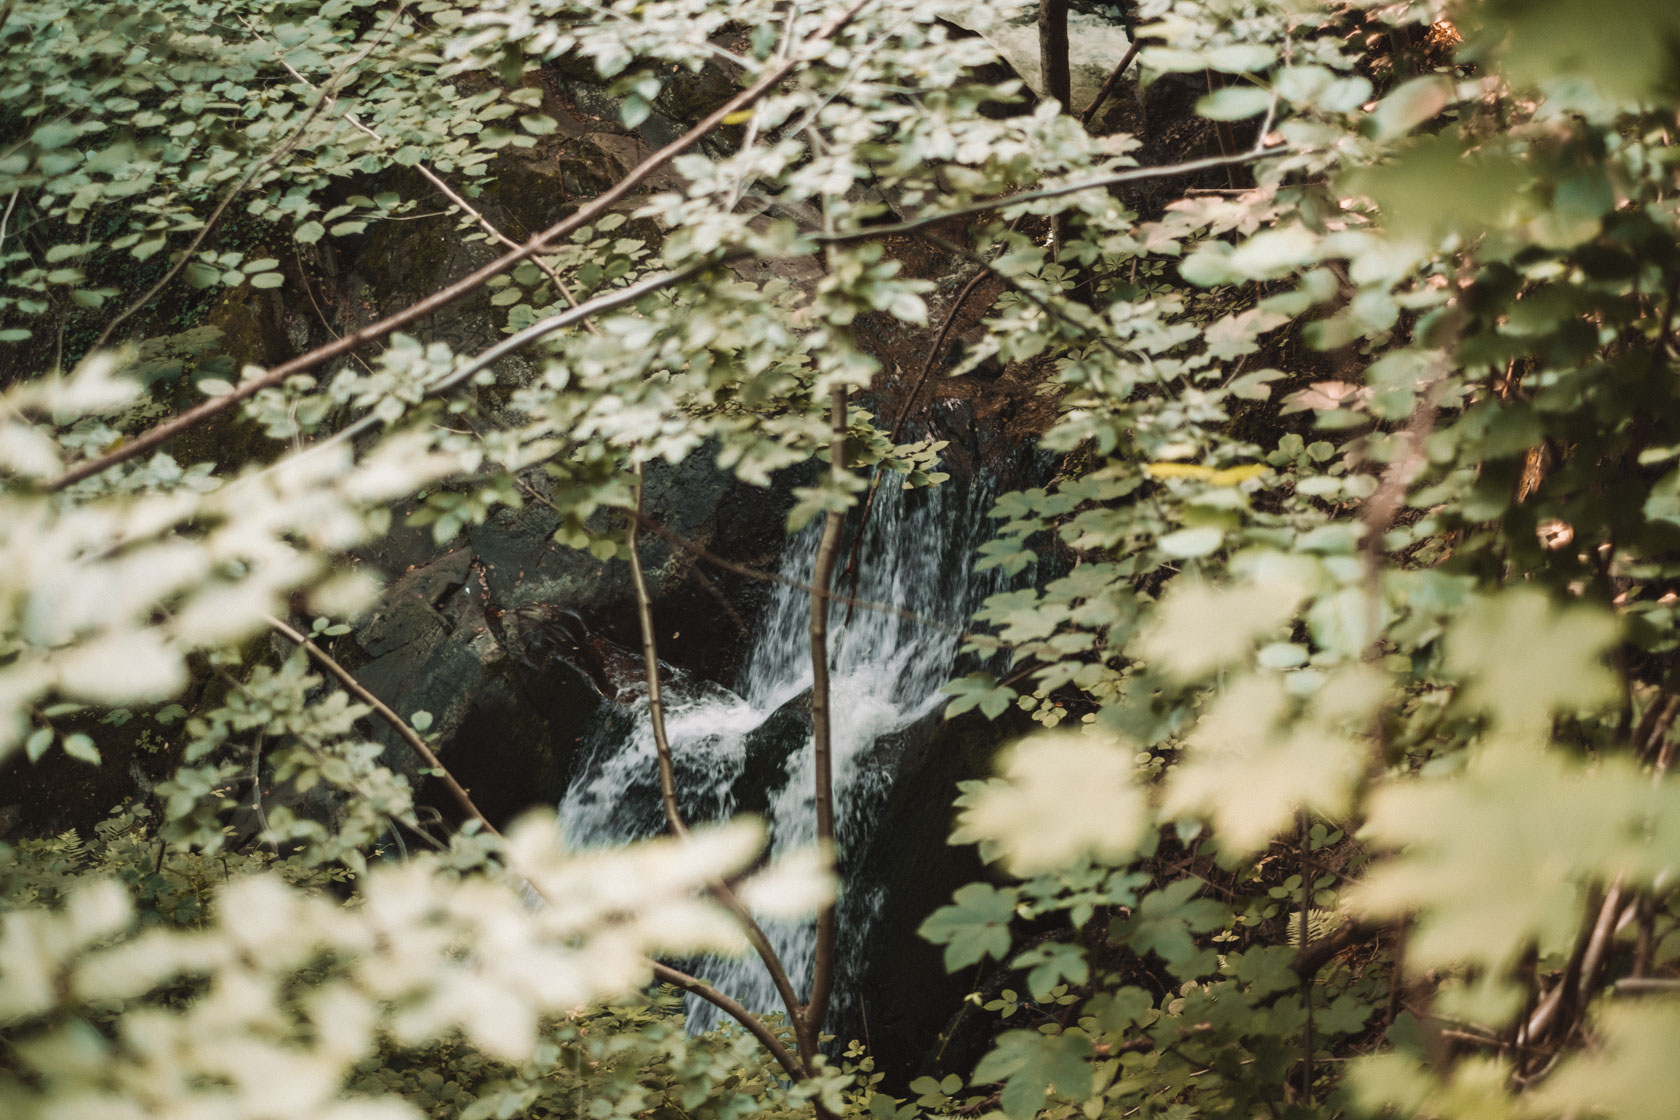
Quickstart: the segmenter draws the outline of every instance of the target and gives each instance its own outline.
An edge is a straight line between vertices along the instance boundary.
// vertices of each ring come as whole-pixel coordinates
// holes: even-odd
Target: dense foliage
[[[1673,390],[1680,249],[1676,170],[1680,13],[1663,1],[1330,4],[1313,0],[1141,0],[1126,6],[1144,81],[1192,91],[1218,152],[1139,167],[1142,140],[979,77],[995,49],[940,22],[961,0],[611,2],[150,0],[129,5],[12,4],[0,16],[0,341],[9,346],[0,433],[0,760],[99,759],[98,721],[146,720],[178,768],[95,831],[0,848],[0,1111],[9,1116],[321,1117],[779,1114],[1151,1116],[1666,1117],[1680,1093],[1674,748],[1680,412]],[[840,521],[879,470],[934,484],[937,447],[898,441],[850,398],[884,374],[852,334],[859,315],[882,312],[942,339],[951,296],[903,275],[882,238],[925,234],[1004,284],[956,376],[992,360],[1041,373],[1060,410],[1041,447],[1063,457],[1052,485],[1003,497],[983,565],[1064,573],[987,601],[976,648],[1007,648],[1010,671],[953,682],[950,712],[1026,710],[1043,725],[962,792],[954,843],[977,843],[997,875],[963,887],[923,925],[953,970],[982,966],[967,1018],[992,1017],[977,1065],[887,1091],[858,1047],[831,1061],[816,1050],[825,992],[716,1036],[686,1036],[652,959],[750,943],[740,912],[834,912],[816,860],[738,880],[763,839],[742,823],[602,853],[567,852],[551,817],[442,836],[368,730],[389,719],[442,782],[426,718],[381,711],[285,615],[308,611],[317,636],[348,624],[373,590],[331,558],[390,529],[392,502],[417,496],[440,543],[503,504],[552,503],[562,544],[634,562],[643,465],[706,453],[751,484],[816,459],[789,525],[824,519],[812,628],[818,651]],[[218,363],[195,315],[227,289],[292,291],[323,247],[439,205],[500,256],[429,299],[267,369]],[[533,74],[590,65],[635,127],[674,73],[722,70],[740,90],[655,159],[529,239],[506,236],[471,206],[500,152],[554,132]],[[486,290],[508,338],[476,355],[423,335],[430,310]],[[269,441],[186,465],[164,443],[240,408]],[[233,793],[262,766],[307,796],[236,834]],[[820,260],[815,281],[747,283],[730,263]],[[219,701],[189,713],[169,703],[192,676],[220,681]]]

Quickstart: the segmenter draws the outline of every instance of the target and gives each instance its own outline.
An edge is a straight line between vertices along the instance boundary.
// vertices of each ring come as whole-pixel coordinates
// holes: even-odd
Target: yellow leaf
[[[1264,464],[1255,463],[1224,469],[1214,473],[1209,480],[1216,486],[1233,486],[1248,480],[1260,477],[1270,469]]]
[[[1200,465],[1171,462],[1152,462],[1146,466],[1147,473],[1153,478],[1180,478],[1211,479],[1216,474],[1212,468]]]

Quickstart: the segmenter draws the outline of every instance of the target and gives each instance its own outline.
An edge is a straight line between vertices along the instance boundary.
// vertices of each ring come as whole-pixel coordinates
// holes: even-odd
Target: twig
[[[673,532],[666,527],[643,515],[641,519],[642,525],[676,546],[691,552],[707,562],[755,581],[777,584],[809,592],[827,599],[833,604],[890,614],[905,620],[949,633],[965,640],[991,643],[1001,649],[1007,646],[993,636],[972,634],[907,609],[890,604],[846,596],[830,590],[824,591],[777,573],[765,572],[727,559]]]
[[[417,163],[413,168],[454,206],[474,220],[487,235],[511,250],[520,246],[492,223],[425,163]],[[532,262],[551,282],[570,307],[577,308],[578,301],[555,269],[539,257],[533,257]],[[362,122],[352,112],[344,115],[345,121],[364,134],[382,143],[386,140],[379,132]],[[280,63],[295,79],[312,89],[318,88],[282,55],[277,54]],[[261,40],[261,34],[243,15],[236,17],[255,36]],[[599,336],[599,329],[590,321],[586,320],[583,325],[591,333]]]
[[[645,476],[644,464],[635,464],[635,504],[627,535],[630,563],[641,636],[651,724],[655,742],[662,805],[672,834],[686,840],[690,835],[677,798],[674,759],[668,737],[655,632],[652,621],[651,600],[640,559],[638,543]],[[752,913],[725,883],[715,880],[708,884],[708,891],[733,914],[766,967],[791,1018],[797,1018],[800,1005],[784,965]],[[800,1055],[808,1070],[813,1069],[818,1050],[806,1047],[800,1036]]]
[[[1080,322],[1078,318],[1057,305],[1053,301],[1020,280],[997,269],[994,262],[980,257],[969,250],[937,234],[923,233],[925,239],[947,251],[979,264],[988,271],[998,276],[1012,289],[1037,307],[1049,318],[1072,327],[1120,361],[1127,361],[1127,353],[1100,330],[1093,330],[1091,324]]]
[[[263,616],[271,628],[301,647],[348,690],[369,706],[390,725],[444,785],[463,812],[491,835],[500,838],[502,834],[478,808],[467,791],[442,764],[437,755],[417,732],[393,710],[370,691],[334,658],[305,635],[280,619],[272,616]]]
[[[958,293],[935,336],[918,376],[904,400],[889,435],[889,441],[896,444],[922,390],[943,353],[949,335],[968,298],[981,281],[990,274],[990,269],[982,265]],[[850,577],[850,596],[855,598],[861,575],[860,560],[865,531],[885,472],[885,467],[877,466],[872,474],[869,489],[863,501],[846,567],[839,578],[843,581]],[[1005,244],[1000,244],[993,257],[993,263],[1002,254]],[[1022,221],[1018,216],[1009,228],[1012,232]],[[845,621],[850,622],[852,609],[849,605]]]
[[[476,805],[428,746],[401,717],[375,696],[335,659],[299,631],[274,616],[264,616],[270,627],[301,647],[349,690],[389,723],[447,786],[465,813],[491,835],[500,839],[502,835]],[[733,1017],[760,1041],[790,1076],[798,1081],[811,1076],[760,1019],[737,1001],[702,981],[657,961],[648,961],[656,978],[689,991]],[[549,901],[537,885],[529,884],[537,895]]]
[[[1376,937],[1386,927],[1354,920],[1345,922],[1327,936],[1302,947],[1291,960],[1290,967],[1303,984],[1310,982],[1322,968],[1343,951],[1352,946]]]
[[[453,389],[502,358],[540,338],[595,315],[633,303],[645,296],[699,274],[737,254],[726,253],[715,260],[696,263],[674,271],[658,274],[592,299],[578,307],[537,322],[480,353],[463,365],[421,386],[424,397],[434,397]],[[285,459],[239,481],[246,482],[262,476],[279,465],[351,440],[378,426],[380,422],[370,409],[368,414],[335,433],[308,446],[291,459]],[[104,469],[103,459],[89,461],[59,477],[46,487],[50,491],[58,490]],[[182,431],[189,426],[190,412],[176,417]],[[205,403],[213,405],[225,399],[225,395]]]
[[[1564,1038],[1574,1026],[1575,1014],[1586,1002],[1621,909],[1625,892],[1622,877],[1618,875],[1607,890],[1588,907],[1583,919],[1583,927],[1562,977],[1540,1001],[1518,1033],[1518,1043],[1535,1046],[1549,1037]]]
[[[1628,977],[1616,981],[1613,987],[1617,994],[1635,995],[1642,994],[1672,994],[1680,991],[1680,980],[1643,977]]]
[[[980,203],[924,215],[896,223],[873,225],[846,232],[814,235],[814,241],[830,244],[848,244],[917,231],[954,219],[989,213],[998,209],[1156,178],[1170,178],[1216,168],[1240,165],[1295,154],[1297,149],[1286,146],[1267,148],[1257,147],[1235,155],[1206,157],[1158,167],[1136,168],[1097,177],[1019,193]]]
[[[811,703],[816,839],[821,847],[832,852],[835,838],[834,816],[832,727],[828,640],[829,602],[825,593],[833,581],[845,514],[831,508],[826,514],[811,576],[812,595],[809,628],[812,681]],[[835,904],[831,899],[818,911],[811,995],[796,1024],[803,1048],[816,1046],[832,990],[834,974]],[[830,478],[838,490],[846,481],[847,394],[844,385],[834,388],[831,406]]]
[[[6,238],[9,224],[20,193],[20,189],[14,189],[11,193],[3,216],[0,216],[0,249],[2,249]]]
[[[802,64],[797,56],[765,73],[760,79],[725,102],[681,136],[651,154],[606,191],[579,207],[574,213],[528,239],[521,246],[402,309],[343,338],[311,350],[239,385],[231,392],[206,401],[155,426],[99,456],[76,464],[48,485],[48,491],[56,491],[143,453],[299,372],[312,369],[437,312],[526,259],[546,250],[551,242],[591,222],[629,194],[638,185],[722,124],[725,118],[760,99]],[[858,0],[812,33],[812,44],[835,36],[872,1]],[[555,316],[548,331],[581,320],[587,304],[567,314],[578,317],[559,324],[563,316]],[[664,275],[674,280],[692,274],[688,268]]]
[[[662,963],[653,962],[653,971],[657,979],[688,991],[711,1003],[736,1019],[758,1040],[794,1080],[806,1080],[811,1076],[762,1020],[731,997],[698,979]]]
[[[137,299],[108,323],[89,347],[89,353],[103,348],[120,325],[149,304],[187,265],[237,196],[265,170],[295,150],[318,115],[336,99],[338,90],[351,70],[367,58],[389,34],[406,10],[406,4],[395,9],[384,27],[365,47],[336,70],[325,86],[320,88],[315,102],[290,134],[268,154],[254,164],[226,193],[191,241],[168,270]]]
[[[1118,64],[1109,74],[1091,102],[1083,111],[1080,117],[1082,125],[1089,126],[1098,110],[1118,83],[1119,80],[1140,51],[1142,43],[1134,40],[1126,53]]]
[[[1305,952],[1311,945],[1310,911],[1315,879],[1308,864],[1310,857],[1310,832],[1307,812],[1303,809],[1298,812],[1299,826],[1299,847],[1301,859],[1301,885],[1299,906],[1301,951]],[[1303,1058],[1300,1090],[1302,1103],[1310,1109],[1313,1097],[1313,987],[1310,981],[1302,980],[1301,991],[1304,1010],[1303,1039]]]
[[[656,749],[662,806],[671,832],[683,840],[689,838],[689,831],[683,819],[677,799],[673,758],[667,734],[655,635],[651,614],[651,602],[641,564],[638,543],[639,519],[642,507],[644,470],[641,463],[635,465],[635,516],[631,520],[627,537],[630,567],[636,599],[648,696],[649,715]]]

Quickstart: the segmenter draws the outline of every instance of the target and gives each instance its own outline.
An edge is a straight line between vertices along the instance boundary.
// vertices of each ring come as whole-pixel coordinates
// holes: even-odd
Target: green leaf
[[[1090,1039],[1077,1031],[1052,1036],[1031,1031],[1017,1030],[1000,1034],[993,1049],[976,1066],[972,1081],[976,1084],[1004,1082],[999,1104],[1009,1120],[1027,1120],[1040,1110],[1052,1090],[1072,1100],[1083,1101],[1091,1092],[1091,1068],[1089,1064],[1093,1049]]]
[[[1002,959],[1008,952],[1011,942],[1008,926],[1020,897],[1013,888],[998,888],[982,883],[970,883],[954,893],[954,904],[939,908],[923,922],[918,931],[923,938],[937,945],[945,945],[944,958],[947,971],[952,972],[976,963],[988,957]]]
[[[1170,965],[1179,965],[1197,960],[1198,954],[1191,935],[1219,928],[1231,919],[1231,912],[1222,904],[1211,899],[1198,899],[1193,897],[1202,885],[1198,879],[1180,879],[1159,890],[1144,896],[1131,917],[1117,919],[1110,929],[1110,936],[1131,946],[1139,953],[1154,952]]]
[[[91,737],[82,733],[75,733],[64,737],[61,745],[69,757],[96,766],[101,764],[101,756]]]
[[[1045,942],[1018,955],[1011,963],[1011,967],[1030,970],[1026,980],[1035,1000],[1044,1001],[1048,999],[1051,989],[1063,983],[1073,986],[1083,985],[1089,977],[1089,970],[1084,951],[1079,945],[1063,942]]]
[[[977,672],[943,685],[940,691],[955,698],[946,707],[944,717],[948,719],[978,706],[988,719],[995,719],[1005,711],[1018,695],[1014,689],[998,684],[993,676],[986,672]]]
[[[1011,874],[1030,875],[1068,866],[1086,857],[1117,861],[1131,857],[1149,833],[1151,821],[1146,798],[1136,783],[1134,753],[1121,743],[1098,735],[1060,732],[1035,736],[1013,746],[1002,757],[1002,775],[967,793],[951,842],[985,842],[998,852]]]
[[[1254,72],[1266,69],[1277,61],[1277,52],[1273,47],[1264,43],[1236,43],[1207,49],[1203,54],[1208,66],[1213,69],[1230,73]]]
[[[1208,556],[1219,550],[1223,541],[1223,531],[1217,528],[1204,526],[1179,530],[1161,537],[1156,544],[1165,555],[1176,558],[1194,558]]]
[[[1465,703],[1483,709],[1508,726],[1535,728],[1548,724],[1554,712],[1572,712],[1618,702],[1617,680],[1602,661],[1617,639],[1619,627],[1612,616],[1584,605],[1553,606],[1542,592],[1525,587],[1473,600],[1449,632],[1446,647],[1448,668],[1470,680],[1462,695]]]
[[[1230,86],[1198,99],[1196,107],[1197,114],[1208,119],[1224,121],[1242,120],[1258,115],[1266,111],[1272,103],[1272,95],[1266,91],[1252,86]]]
[[[326,232],[325,227],[318,221],[308,221],[297,227],[293,237],[299,242],[305,244],[316,244]]]
[[[1439,115],[1452,99],[1452,84],[1441,75],[1426,75],[1401,84],[1379,102],[1370,115],[1372,135],[1377,141],[1388,141]]]
[[[625,127],[634,128],[643,123],[652,113],[652,104],[639,94],[632,93],[626,97],[620,111],[620,117]]]
[[[209,288],[221,282],[221,270],[196,260],[188,263],[183,270],[183,277],[190,286],[199,289]]]

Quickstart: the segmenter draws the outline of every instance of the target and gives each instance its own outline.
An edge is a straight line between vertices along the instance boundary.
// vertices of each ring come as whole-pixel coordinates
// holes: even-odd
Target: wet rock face
[[[917,928],[933,910],[948,902],[955,887],[986,876],[973,845],[948,845],[958,782],[990,775],[996,750],[1032,726],[1024,714],[1012,708],[994,724],[973,710],[947,722],[937,711],[896,738],[895,778],[867,849],[860,856],[863,873],[882,892],[878,913],[859,958],[866,963],[857,980],[855,1007],[832,1028],[839,1039],[866,1039],[890,1090],[902,1093],[910,1080],[922,1074],[942,1075],[969,1069],[979,1053],[953,1018],[972,982],[971,975],[948,976],[940,949],[921,938]]]
[[[333,651],[377,695],[402,715],[425,710],[434,718],[429,732],[443,747],[442,759],[492,820],[500,824],[525,808],[557,804],[574,770],[577,753],[603,721],[622,718],[621,708],[644,687],[641,642],[629,567],[624,561],[603,561],[551,541],[557,518],[543,506],[501,511],[441,554],[427,534],[405,529],[378,542],[357,559],[388,573],[402,573]],[[704,567],[695,554],[644,533],[642,550],[662,662],[695,678],[728,683],[738,668],[764,585],[730,571]],[[785,487],[771,492],[747,486],[713,467],[703,453],[676,467],[649,467],[645,507],[649,516],[688,542],[751,567],[774,571],[789,497]],[[413,773],[413,764],[394,735],[382,730],[391,762]],[[422,782],[421,797],[449,817],[454,806]]]

